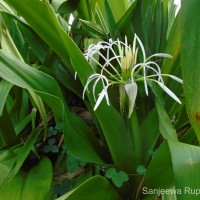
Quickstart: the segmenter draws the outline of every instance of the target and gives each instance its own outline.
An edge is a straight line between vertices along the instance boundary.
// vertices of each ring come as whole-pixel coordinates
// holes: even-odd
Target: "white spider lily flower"
[[[97,64],[100,69],[99,73],[96,72],[89,77],[84,88],[83,93],[83,99],[90,83],[93,82],[92,92],[95,102],[94,110],[96,110],[104,98],[105,98],[108,105],[110,105],[108,94],[108,88],[114,84],[119,86],[120,102],[120,109],[123,114],[124,106],[128,104],[128,117],[130,118],[134,108],[135,102],[137,95],[138,88],[137,83],[139,81],[143,81],[146,95],[148,96],[149,93],[148,88],[148,82],[151,81],[156,83],[172,98],[179,103],[182,103],[178,98],[164,83],[163,77],[168,77],[182,84],[184,82],[179,78],[170,74],[162,74],[161,69],[157,62],[151,60],[157,58],[167,58],[171,59],[173,57],[171,55],[164,53],[157,53],[147,57],[144,46],[142,42],[135,33],[132,46],[128,42],[127,38],[125,36],[125,41],[123,42],[119,40],[114,41],[110,38],[108,42],[103,41],[99,42],[95,45],[94,44],[90,45],[88,49],[84,54],[90,64],[92,60]],[[102,86],[102,90],[96,99],[96,87],[100,80]],[[136,62],[139,60],[138,51],[142,53],[142,58],[141,62]],[[99,56],[95,56],[96,53]]]

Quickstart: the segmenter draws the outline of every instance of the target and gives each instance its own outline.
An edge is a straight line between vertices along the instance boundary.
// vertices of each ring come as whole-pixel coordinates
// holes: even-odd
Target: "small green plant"
[[[58,196],[56,197],[59,197],[63,195],[67,192],[72,188],[72,181],[68,179],[65,179],[63,180],[59,183],[55,184],[53,188],[54,193]]]
[[[48,128],[47,133],[47,137],[57,136],[55,135],[57,135],[57,130],[53,129],[55,128],[51,126],[49,127]]]
[[[138,173],[144,175],[146,171],[146,170],[145,166],[141,165],[139,166],[138,166],[136,170],[137,172]]]
[[[78,159],[69,153],[67,155],[67,171],[71,173],[75,172],[77,171],[79,167],[83,167],[86,166],[87,163]]]
[[[115,168],[111,168],[107,169],[105,174],[107,178],[112,180],[112,181],[115,185],[116,186],[119,188],[123,186],[124,182],[127,182],[129,179],[128,175],[123,171],[119,171],[117,172]]]
[[[44,147],[44,153],[50,153],[48,152],[54,153],[58,153],[59,151],[59,149],[57,145],[56,144],[56,139],[55,138],[52,138],[48,139],[48,141],[46,145]]]
[[[56,136],[58,132],[62,132],[63,128],[63,126],[62,122],[57,122],[59,123],[56,123],[55,127],[51,126],[48,127],[47,133],[47,137],[49,137]]]

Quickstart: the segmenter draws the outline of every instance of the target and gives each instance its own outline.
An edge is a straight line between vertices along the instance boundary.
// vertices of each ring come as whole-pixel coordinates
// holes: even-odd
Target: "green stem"
[[[133,142],[134,146],[135,154],[136,167],[141,164],[141,143],[139,129],[139,125],[136,112],[135,109],[134,110],[130,118],[130,123],[132,131],[133,137]]]

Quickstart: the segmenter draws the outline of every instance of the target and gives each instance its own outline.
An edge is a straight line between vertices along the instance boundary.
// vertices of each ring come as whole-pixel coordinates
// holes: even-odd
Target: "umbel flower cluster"
[[[93,96],[96,103],[93,110],[96,110],[100,104],[104,97],[108,105],[110,105],[109,100],[108,92],[108,88],[114,85],[118,85],[120,94],[120,104],[121,110],[122,112],[127,98],[128,100],[128,117],[130,117],[133,111],[138,89],[137,82],[143,81],[146,95],[148,96],[149,92],[148,89],[148,85],[149,81],[154,82],[160,86],[168,95],[176,101],[181,104],[180,100],[178,98],[164,83],[163,77],[169,77],[174,80],[180,83],[184,83],[181,79],[173,75],[169,74],[162,74],[160,67],[156,62],[152,61],[154,57],[167,58],[172,58],[172,56],[168,54],[162,53],[158,53],[154,54],[149,57],[146,57],[145,49],[139,37],[135,33],[132,46],[128,42],[126,36],[124,42],[118,40],[114,41],[110,39],[108,42],[102,41],[96,44],[90,45],[86,52],[83,54],[89,63],[96,63],[100,69],[98,73],[96,72],[89,77],[83,91],[83,99],[90,83],[93,83]],[[101,82],[103,87],[102,91],[98,94],[98,98],[96,98],[96,89],[98,82]],[[138,48],[142,54],[142,62],[138,62]]]

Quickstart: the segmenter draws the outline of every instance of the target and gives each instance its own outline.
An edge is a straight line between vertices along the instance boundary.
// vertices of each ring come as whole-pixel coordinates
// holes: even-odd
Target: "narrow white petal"
[[[176,101],[180,104],[181,104],[181,102],[175,94],[167,87],[163,84],[163,83],[156,81],[159,86],[170,96]]]
[[[153,57],[160,57],[172,59],[173,57],[169,54],[161,53],[157,53],[155,54],[154,54],[147,58],[146,61],[152,58]]]
[[[143,65],[144,65],[144,63],[140,63],[136,65],[133,67],[131,74],[132,73],[133,74],[137,68]]]
[[[77,72],[75,72],[74,78],[76,81],[77,77]]]
[[[145,92],[148,97],[148,90],[146,78],[146,65],[143,65],[143,74],[144,82]]]
[[[105,92],[105,96],[107,104],[110,105],[109,100],[108,94],[107,90],[110,85],[107,85],[105,89],[104,87]]]
[[[112,58],[108,59],[104,65],[102,66],[107,66],[112,60],[116,59],[117,61],[118,58],[122,58],[124,56],[113,56]]]
[[[88,79],[83,91],[82,97],[84,101],[85,94],[88,87],[88,86],[92,80],[90,80]]]
[[[125,37],[125,53],[126,57],[128,53],[128,43],[126,35]]]
[[[146,75],[144,75],[144,82],[145,92],[148,97],[148,90],[146,78]]]
[[[141,48],[143,55],[143,59],[145,63],[146,60],[146,55],[144,47],[141,41],[137,35],[135,33],[135,36]]]
[[[134,73],[137,68],[143,65],[143,63],[138,63],[140,64],[135,65],[132,70],[131,73],[131,81],[133,84],[134,80]]]
[[[94,108],[94,111],[97,109],[104,97],[105,96],[107,95],[107,90],[103,89],[101,93],[100,93]]]
[[[93,81],[96,77],[97,78],[101,75],[97,74],[92,74],[88,79],[85,85],[82,96],[83,96],[83,100],[84,99],[85,93],[88,87],[88,86],[92,80]]]
[[[132,49],[133,52],[133,56],[135,56],[136,50],[136,37],[134,37],[133,42],[133,48],[132,46],[133,50]]]
[[[148,65],[145,66],[150,69],[156,73],[158,77],[158,81],[161,81],[163,84],[164,82],[161,75],[163,75],[161,73],[152,67]]]
[[[155,65],[157,68],[159,74],[161,74],[161,70],[158,64],[155,62],[149,61],[151,62],[147,62],[146,65]]]
[[[162,74],[162,76],[167,76],[182,84],[183,84],[183,80],[173,75],[167,74]]]
[[[95,102],[96,100],[95,92],[96,86],[97,84],[100,79],[100,77],[96,79],[93,86],[93,95]]]

